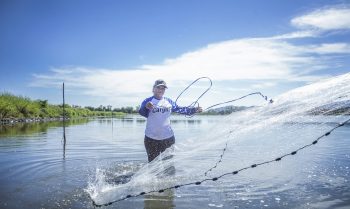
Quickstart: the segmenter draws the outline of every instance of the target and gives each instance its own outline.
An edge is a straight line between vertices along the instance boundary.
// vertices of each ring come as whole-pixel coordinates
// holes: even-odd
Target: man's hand
[[[152,102],[148,102],[146,105],[146,108],[150,110],[151,110],[155,107],[154,106]]]
[[[196,113],[201,113],[203,111],[202,108],[203,107],[197,107],[196,109]]]

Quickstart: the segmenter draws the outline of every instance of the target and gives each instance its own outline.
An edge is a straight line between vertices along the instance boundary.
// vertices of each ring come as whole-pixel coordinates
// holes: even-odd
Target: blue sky
[[[190,83],[198,77],[207,76],[213,80],[212,90],[199,102],[203,107],[238,97],[258,90],[272,98],[287,91],[316,81],[350,72],[350,1],[329,0],[325,1],[283,0],[245,0],[240,1],[218,0],[137,1],[133,0],[115,1],[82,1],[6,0],[0,2],[0,90],[37,99],[48,99],[50,103],[59,104],[61,100],[60,84],[65,81],[67,103],[85,106],[111,105],[115,107],[126,106],[136,106],[146,97],[150,96],[153,82],[159,78],[165,79],[170,87],[165,94],[173,99]],[[186,105],[203,91],[208,84],[205,80],[195,86],[186,94],[181,103]],[[243,106],[263,102],[257,97],[242,101]]]

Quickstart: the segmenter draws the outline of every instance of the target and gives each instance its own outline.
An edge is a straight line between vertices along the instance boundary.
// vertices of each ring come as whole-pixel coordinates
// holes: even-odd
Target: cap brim
[[[159,84],[154,87],[164,86],[165,88],[169,88],[165,85],[163,84]]]

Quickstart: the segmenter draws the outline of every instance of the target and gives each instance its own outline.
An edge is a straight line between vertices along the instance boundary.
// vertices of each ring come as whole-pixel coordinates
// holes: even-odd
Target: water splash
[[[273,103],[239,112],[226,116],[212,128],[196,138],[191,138],[176,144],[173,148],[169,149],[152,162],[143,166],[124,184],[118,184],[108,183],[105,173],[98,169],[95,180],[89,183],[87,191],[94,202],[100,205],[122,198],[129,194],[133,195],[141,192],[156,191],[179,184],[183,184],[204,178],[204,173],[217,162],[227,141],[228,143],[227,149],[220,163],[209,175],[214,176],[244,167],[248,165],[278,156],[311,142],[334,126],[334,124],[341,122],[349,117],[350,97],[350,73],[292,90],[275,98]],[[246,172],[243,177],[257,182],[278,176],[281,171],[271,172],[267,170],[263,175],[252,172]],[[254,188],[249,191],[254,193]],[[256,191],[262,188],[255,188]],[[278,184],[278,180],[274,181]]]

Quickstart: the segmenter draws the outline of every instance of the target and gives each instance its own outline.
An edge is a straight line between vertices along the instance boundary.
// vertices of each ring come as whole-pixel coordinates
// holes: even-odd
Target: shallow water
[[[100,119],[71,122],[66,129],[67,140],[65,150],[63,146],[62,128],[60,123],[27,124],[16,127],[2,127],[0,134],[0,208],[95,208],[87,191],[90,182],[94,182],[98,176],[103,176],[105,189],[118,183],[118,176],[134,173],[146,164],[146,156],[143,144],[143,135],[145,122],[140,116],[129,116],[125,118]],[[298,208],[350,208],[350,124],[338,129],[315,145],[302,151],[294,156],[287,157],[282,161],[244,171],[234,176],[229,175],[214,182],[206,182],[199,186],[189,186],[159,194],[146,195],[118,202],[103,208]],[[220,173],[246,166],[290,152],[304,142],[309,144],[312,140],[285,141],[279,145],[273,138],[282,134],[285,140],[291,134],[299,138],[314,136],[319,127],[317,123],[303,124],[303,131],[298,131],[298,125],[286,123],[284,133],[279,129],[269,129],[262,135],[266,138],[260,138],[258,133],[250,132],[257,137],[251,137],[249,141],[234,141],[230,143],[223,159],[223,167],[218,166],[210,175],[215,177]],[[224,116],[197,116],[190,119],[180,116],[173,116],[172,125],[176,135],[176,143],[180,146],[187,139],[192,139],[194,144],[200,143],[202,134],[208,135],[208,130],[214,130]],[[218,149],[203,151],[202,160],[196,156],[188,164],[193,165],[205,162],[205,168],[209,168],[219,159],[223,146],[217,146]],[[346,115],[340,118],[330,116],[319,118],[323,127],[330,129],[336,125],[335,121],[346,120]],[[175,166],[180,174],[181,168]],[[155,179],[148,179],[149,183]]]

